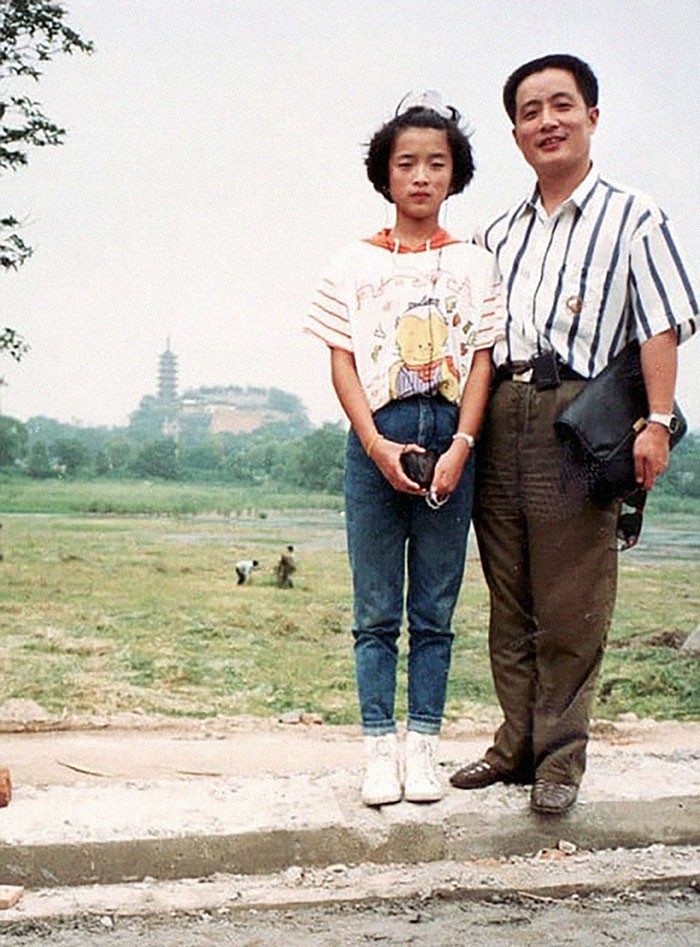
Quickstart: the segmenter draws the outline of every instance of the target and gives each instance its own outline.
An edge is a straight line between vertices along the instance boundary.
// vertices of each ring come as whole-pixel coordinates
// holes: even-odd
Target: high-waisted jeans
[[[403,617],[404,587],[407,576],[406,606],[409,641],[408,668],[408,728],[426,734],[437,734],[441,729],[453,637],[451,622],[463,576],[473,494],[473,456],[468,460],[456,490],[443,507],[433,511],[422,497],[398,492],[388,483],[372,460],[368,458],[352,429],[347,444],[345,487],[348,548],[353,581],[355,665],[363,732],[371,736],[395,732],[395,698],[399,633]],[[374,414],[378,431],[388,439],[400,443],[414,443],[443,453],[450,445],[457,425],[458,407],[440,398],[413,397],[389,403]]]

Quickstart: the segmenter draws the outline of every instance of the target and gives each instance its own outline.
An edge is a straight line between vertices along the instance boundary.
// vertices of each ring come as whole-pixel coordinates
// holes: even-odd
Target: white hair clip
[[[454,107],[446,105],[442,102],[441,96],[435,90],[427,90],[420,92],[410,91],[401,100],[398,105],[395,112],[395,117],[402,115],[412,109],[416,108],[433,111],[447,120],[456,122],[460,119],[460,114]]]

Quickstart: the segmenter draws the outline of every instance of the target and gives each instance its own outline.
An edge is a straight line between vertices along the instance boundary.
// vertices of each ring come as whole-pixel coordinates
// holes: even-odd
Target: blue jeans
[[[473,456],[466,465],[457,489],[441,509],[430,509],[423,498],[395,491],[363,449],[353,430],[348,437],[345,473],[345,492],[348,548],[353,581],[354,609],[355,668],[363,731],[370,736],[396,732],[395,700],[398,641],[403,616],[404,588],[407,569],[406,607],[409,638],[408,673],[408,728],[426,734],[439,734],[442,722],[453,637],[451,622],[463,577],[473,494]],[[458,420],[458,407],[440,398],[413,397],[392,402],[375,412],[376,429],[392,442],[417,444],[443,453],[449,446]]]

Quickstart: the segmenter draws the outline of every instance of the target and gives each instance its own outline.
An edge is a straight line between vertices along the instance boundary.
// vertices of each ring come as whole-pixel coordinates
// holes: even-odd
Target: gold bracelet
[[[375,432],[368,445],[366,448],[366,452],[367,456],[371,459],[372,452],[377,442],[383,437],[379,432]]]

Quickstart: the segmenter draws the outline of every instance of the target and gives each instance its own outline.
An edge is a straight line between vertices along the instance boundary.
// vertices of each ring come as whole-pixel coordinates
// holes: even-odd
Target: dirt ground
[[[696,944],[700,921],[700,893],[691,887],[665,891],[629,892],[562,899],[496,895],[487,901],[466,901],[431,898],[357,905],[336,905],[280,911],[252,911],[230,915],[202,912],[194,916],[138,919],[101,918],[73,919],[58,925],[34,922],[4,932],[3,942],[10,947],[33,947],[49,943],[54,947],[265,947],[272,943],[285,947],[361,947],[365,945],[438,947],[520,945],[524,947],[541,947],[545,945],[589,947],[612,943],[624,947],[689,947]]]

